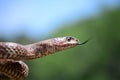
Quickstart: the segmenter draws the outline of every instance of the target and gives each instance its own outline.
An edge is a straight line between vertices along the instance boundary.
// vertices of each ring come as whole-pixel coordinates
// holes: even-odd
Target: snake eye
[[[71,41],[72,39],[72,37],[68,36],[66,38],[67,41]]]

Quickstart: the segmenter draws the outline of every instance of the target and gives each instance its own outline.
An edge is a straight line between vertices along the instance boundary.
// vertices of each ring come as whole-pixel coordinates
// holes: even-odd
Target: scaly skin
[[[84,43],[79,43],[79,40],[73,37],[67,36],[68,37],[64,37],[54,38],[46,40],[36,43],[27,45],[23,45],[15,43],[9,42],[0,42],[0,73],[4,74],[6,76],[10,79],[15,80],[23,80],[27,77],[28,73],[28,69],[29,70],[26,64],[20,60],[29,60],[39,58],[47,55],[52,54],[56,52],[64,50],[70,48],[77,46],[75,45],[80,45]],[[2,80],[2,78],[0,75],[0,80]],[[84,42],[85,43],[88,41]]]

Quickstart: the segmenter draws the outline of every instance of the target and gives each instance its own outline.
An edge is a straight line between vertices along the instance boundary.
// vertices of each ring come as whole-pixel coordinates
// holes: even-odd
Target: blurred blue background
[[[32,79],[39,80],[74,80],[119,80],[120,78],[120,50],[119,52],[120,44],[119,42],[120,38],[120,0],[59,0],[61,1],[52,0],[46,1],[48,0],[41,1],[43,0],[1,0],[0,3],[0,40],[3,41],[11,41],[20,43],[25,44],[31,43],[45,39],[62,36],[74,36],[80,39],[80,41],[83,41],[92,36],[93,38],[90,42],[83,46],[80,46],[66,51],[60,52],[59,53],[59,54],[52,55],[39,59],[38,59],[31,61],[26,61],[30,68],[30,72],[28,78],[26,79],[30,80],[34,80]]]
[[[18,1],[11,0],[13,1],[5,0],[1,0],[0,3],[0,28],[1,26],[0,36],[4,35],[5,38],[14,38],[20,34],[24,34],[30,37],[31,38],[43,38],[39,36],[49,36],[49,34],[54,33],[54,31],[66,23],[68,23],[68,24],[72,22],[73,23],[79,20],[82,20],[90,17],[94,17],[99,15],[104,7],[111,8],[113,9],[114,8],[119,5],[119,3],[118,5],[119,0],[73,0],[63,0],[59,1],[53,0],[48,1],[34,0],[16,0]]]

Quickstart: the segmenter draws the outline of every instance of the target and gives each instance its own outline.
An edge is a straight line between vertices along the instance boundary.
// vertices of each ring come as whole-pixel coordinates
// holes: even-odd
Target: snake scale
[[[23,45],[11,42],[0,42],[0,80],[25,80],[25,79],[28,75],[29,69],[27,65],[22,61],[27,60],[29,60],[39,58],[47,55],[52,54],[56,52],[64,50],[70,48],[75,47],[77,45],[81,45],[87,42],[88,42],[88,40],[82,43],[80,43],[78,39],[75,38],[70,36],[65,36],[67,37],[62,37],[54,38],[46,40],[31,44],[27,45]]]

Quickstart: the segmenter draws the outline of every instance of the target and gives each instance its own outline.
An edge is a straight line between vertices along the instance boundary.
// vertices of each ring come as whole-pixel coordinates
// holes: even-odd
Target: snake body
[[[24,80],[28,75],[29,70],[28,67],[22,60],[29,60],[39,58],[47,55],[52,54],[59,51],[73,47],[79,44],[79,40],[73,37],[67,36],[68,37],[64,37],[54,38],[46,40],[36,43],[27,45],[23,45],[11,42],[0,42],[0,73],[4,75],[0,75],[0,80],[4,80],[3,76],[4,77],[7,78],[9,80],[9,79],[16,80]]]

